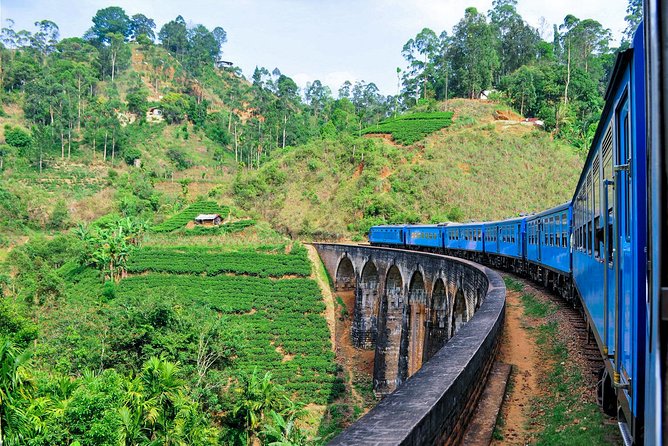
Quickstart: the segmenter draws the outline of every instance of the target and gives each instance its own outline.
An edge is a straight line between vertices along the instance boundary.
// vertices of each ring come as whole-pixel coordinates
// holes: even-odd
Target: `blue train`
[[[664,143],[667,132],[664,87],[668,80],[658,48],[667,48],[660,40],[666,33],[658,33],[663,6],[648,1],[644,23],[637,32],[630,48],[619,53],[606,94],[606,104],[583,170],[571,201],[534,215],[492,222],[378,226],[369,229],[370,244],[443,253],[466,258],[528,276],[570,300],[579,303],[605,363],[599,386],[599,401],[606,412],[617,416],[625,443],[661,444],[666,435],[666,338],[668,315],[668,271],[661,261],[666,252],[666,172]],[[647,70],[659,70],[652,76]]]

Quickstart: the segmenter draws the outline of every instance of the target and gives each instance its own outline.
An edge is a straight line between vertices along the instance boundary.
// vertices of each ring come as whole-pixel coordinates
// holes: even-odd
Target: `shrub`
[[[173,162],[178,170],[184,170],[192,166],[192,163],[182,151],[177,149],[168,149],[166,153],[167,157]]]
[[[125,150],[123,155],[124,157],[125,162],[129,165],[133,165],[136,159],[140,159],[142,154],[140,150],[134,147]]]
[[[31,145],[33,141],[31,135],[26,131],[20,128],[16,127],[11,127],[7,125],[5,127],[5,139],[7,144],[13,147],[21,149],[25,149]]]

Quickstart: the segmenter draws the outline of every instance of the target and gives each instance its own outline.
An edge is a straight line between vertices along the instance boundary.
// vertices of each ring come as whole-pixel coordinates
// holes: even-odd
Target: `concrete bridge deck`
[[[466,424],[472,413],[494,359],[502,326],[505,303],[505,286],[500,276],[491,269],[465,260],[434,254],[368,246],[315,243],[316,248],[337,290],[355,290],[352,339],[357,348],[375,350],[374,369],[374,391],[385,398],[373,409],[330,443],[336,445],[393,445],[456,444],[461,440]]]

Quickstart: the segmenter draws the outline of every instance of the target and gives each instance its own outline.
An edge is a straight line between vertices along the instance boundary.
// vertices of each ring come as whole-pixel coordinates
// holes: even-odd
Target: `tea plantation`
[[[397,143],[404,145],[410,145],[424,138],[428,135],[451,125],[453,112],[423,112],[403,115],[392,119],[385,120],[374,126],[368,127],[362,130],[362,134],[390,134]]]
[[[225,425],[234,425],[237,419],[234,408],[241,404],[239,391],[252,376],[271,375],[272,388],[279,388],[297,408],[307,406],[315,410],[306,420],[308,432],[316,436],[324,414],[346,389],[339,375],[327,323],[324,317],[325,305],[317,282],[311,279],[311,266],[306,249],[298,244],[261,247],[244,245],[231,252],[229,248],[191,244],[184,246],[144,246],[131,253],[126,274],[118,283],[102,282],[98,271],[69,262],[58,269],[65,282],[67,294],[40,318],[40,340],[35,349],[35,361],[48,370],[67,376],[85,375],[91,371],[114,369],[133,376],[142,373],[151,357],[177,364],[186,380],[187,389],[211,418]]]
[[[170,232],[184,227],[196,217],[200,214],[218,214],[224,219],[229,215],[230,209],[224,206],[220,206],[214,202],[201,200],[192,204],[182,211],[152,228],[156,232]]]

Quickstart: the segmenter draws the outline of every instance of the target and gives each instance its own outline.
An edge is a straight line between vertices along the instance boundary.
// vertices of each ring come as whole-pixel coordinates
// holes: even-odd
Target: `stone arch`
[[[475,302],[474,315],[480,307],[483,301],[483,294],[481,290],[476,288],[475,293],[476,298]]]
[[[468,311],[467,304],[463,290],[459,288],[454,298],[451,321],[451,337],[455,335],[458,330],[462,327],[464,323],[468,321]]]
[[[377,339],[377,328],[379,300],[379,285],[380,283],[378,270],[373,261],[370,260],[365,263],[360,276],[359,282],[355,290],[355,301],[354,316],[352,328],[352,334],[353,344],[359,348],[369,349],[374,347]]]
[[[390,267],[386,275],[385,285],[386,295],[388,302],[388,308],[390,307],[399,308],[403,303],[403,278],[399,269],[396,265],[392,264]]]
[[[424,352],[424,361],[427,361],[448,341],[450,332],[449,304],[446,290],[446,286],[442,278],[438,278],[434,284],[429,311],[429,319],[428,324],[429,330],[425,344]]]
[[[402,326],[402,332],[399,373],[401,377],[402,381],[413,375],[422,366],[423,351],[425,336],[426,308],[427,295],[423,273],[419,270],[414,272],[411,278],[408,290],[408,304],[405,308],[404,315],[404,320]]]
[[[403,278],[398,267],[392,264],[385,275],[385,285],[378,316],[379,326],[374,366],[374,390],[381,395],[392,393],[401,382],[399,371],[399,363],[402,326],[404,321],[403,284]]]
[[[356,285],[356,280],[354,267],[352,262],[350,258],[346,255],[340,260],[337,268],[335,282],[335,289],[338,291],[346,291],[353,290]]]

